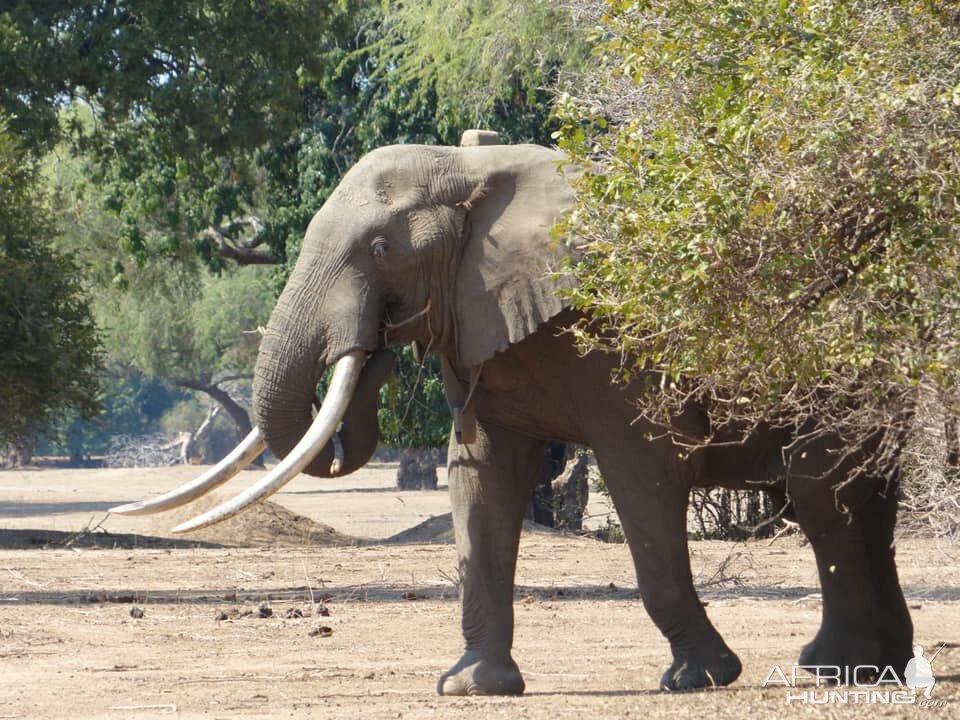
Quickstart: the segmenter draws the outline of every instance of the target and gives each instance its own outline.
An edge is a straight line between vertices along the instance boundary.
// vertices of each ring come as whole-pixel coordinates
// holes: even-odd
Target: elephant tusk
[[[205,494],[226,482],[246,467],[260,454],[265,450],[266,445],[259,427],[254,427],[252,431],[225,457],[215,466],[194,480],[178,488],[152,499],[130,503],[111,508],[108,512],[123,515],[137,515],[150,514],[168,510],[181,506]]]
[[[317,456],[330,440],[340,423],[348,407],[364,361],[365,353],[358,350],[347,354],[337,361],[329,389],[324,403],[310,427],[290,453],[264,477],[254,485],[230,500],[193,519],[175,527],[172,532],[182,533],[208,526],[222,521],[271,495],[291,480]]]

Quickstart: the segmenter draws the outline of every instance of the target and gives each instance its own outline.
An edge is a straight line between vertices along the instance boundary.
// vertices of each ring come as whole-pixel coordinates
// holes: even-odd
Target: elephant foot
[[[913,625],[904,603],[902,612],[891,612],[887,619],[883,619],[879,634],[881,668],[888,664],[903,680],[906,665],[913,656]]]
[[[513,660],[508,657],[504,662],[492,662],[483,658],[480,652],[473,650],[466,652],[460,660],[439,679],[437,690],[439,695],[521,695],[526,687],[521,673]]]
[[[815,638],[803,648],[798,661],[800,666],[812,667],[841,668],[841,676],[853,682],[880,676],[888,666],[902,679],[908,661],[912,655],[909,639],[899,638],[893,642],[883,643],[878,637],[876,631],[850,632],[831,632],[821,629]],[[870,668],[876,668],[876,672],[871,672]]]
[[[728,648],[712,657],[687,653],[680,655],[676,653],[674,661],[660,679],[660,689],[668,691],[688,691],[728,685],[738,678],[742,670],[742,666],[738,657]]]

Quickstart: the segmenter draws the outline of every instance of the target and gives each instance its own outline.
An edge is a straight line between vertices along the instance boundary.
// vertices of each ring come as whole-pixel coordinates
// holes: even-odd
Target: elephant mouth
[[[204,513],[174,528],[173,533],[182,533],[202,528],[225,520],[278,491],[306,467],[332,439],[335,449],[339,446],[337,431],[353,396],[367,354],[361,350],[352,350],[336,361],[329,390],[311,425],[293,449],[259,481],[242,493]],[[178,507],[194,500],[226,482],[250,464],[267,446],[260,429],[257,425],[244,440],[216,466],[193,481],[151,500],[131,503],[111,508],[109,512],[124,515],[152,514]],[[342,452],[335,453],[330,475],[338,475]]]
[[[401,320],[393,321],[389,320],[396,312],[388,301],[386,312],[380,321],[378,334],[381,347],[385,347],[411,341],[423,335],[422,326],[426,326],[431,336],[433,335],[430,318],[433,311],[432,299],[428,298],[423,308]]]

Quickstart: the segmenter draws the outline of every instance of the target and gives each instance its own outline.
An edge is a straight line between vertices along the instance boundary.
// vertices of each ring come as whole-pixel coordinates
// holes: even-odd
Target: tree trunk
[[[555,515],[557,500],[554,496],[553,482],[565,469],[568,457],[568,447],[565,443],[557,441],[551,441],[547,446],[544,457],[544,462],[538,482],[534,489],[530,505],[527,512],[527,518],[541,525],[548,527],[556,527]],[[569,452],[573,451],[574,446],[570,445]]]
[[[401,490],[412,490],[416,489],[435,490],[437,486],[437,476],[436,472],[437,460],[437,451],[432,448],[405,448],[401,451],[400,464],[397,475],[397,487]]]
[[[228,392],[215,384],[189,379],[180,379],[175,381],[175,384],[185,388],[205,393],[219,404],[230,416],[234,423],[236,436],[238,443],[251,432],[252,426],[248,412],[230,396]],[[263,456],[259,455],[250,465],[264,467]]]
[[[238,441],[243,439],[252,429],[250,418],[246,410],[234,400],[227,392],[217,385],[198,381],[181,379],[176,384],[189,389],[205,393],[221,405],[230,416],[236,427],[236,434]]]
[[[200,443],[208,433],[215,418],[221,410],[221,406],[212,406],[201,425],[194,432],[186,431],[180,432],[176,440],[161,447],[162,450],[169,450],[179,445],[179,456],[181,464],[198,464],[204,461],[204,453],[200,447]]]
[[[566,462],[566,466],[562,473],[553,482],[553,492],[556,521],[555,526],[562,529],[575,530],[581,530],[585,511],[589,495],[588,472],[588,453],[583,450],[577,450],[571,459]]]
[[[15,468],[20,467],[24,467],[31,464],[35,447],[36,439],[32,433],[28,431],[14,442],[8,451],[6,461],[8,465]]]

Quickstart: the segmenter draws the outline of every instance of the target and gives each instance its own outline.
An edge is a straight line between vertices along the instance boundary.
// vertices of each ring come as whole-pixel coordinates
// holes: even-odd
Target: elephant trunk
[[[376,321],[373,322],[373,342],[362,329],[371,324],[361,322],[365,313],[355,306],[351,313],[336,312],[338,303],[331,298],[348,295],[359,301],[362,292],[327,292],[320,298],[297,277],[303,273],[295,272],[279,301],[262,340],[255,369],[253,388],[253,405],[254,417],[270,450],[281,460],[294,448],[311,426],[316,385],[327,366],[356,350],[368,350],[376,347]],[[319,478],[348,474],[366,463],[376,448],[379,438],[377,419],[377,401],[380,387],[391,370],[394,357],[390,351],[376,351],[365,363],[337,436],[343,457],[331,440],[302,471]],[[325,319],[317,316],[316,307],[331,311]]]
[[[174,528],[174,532],[186,532],[222,521],[275,492],[301,471],[324,477],[346,474],[365,464],[375,449],[379,438],[376,413],[379,389],[392,367],[395,358],[389,350],[378,350],[367,358],[364,350],[353,347],[337,359],[327,395],[315,418],[311,420],[317,366],[322,369],[322,363],[290,363],[290,346],[282,339],[290,336],[267,332],[255,379],[255,414],[258,424],[233,452],[196,480],[151,500],[127,504],[111,509],[115,513],[137,515],[158,512],[183,505],[221,485],[243,469],[268,444],[282,461],[256,483],[239,495],[199,516]],[[306,377],[313,378],[309,383],[296,384],[297,369]]]
[[[126,514],[143,514],[178,507],[226,482],[267,446],[282,460],[267,474],[236,497],[175,528],[173,532],[185,532],[216,523],[269,496],[302,471],[322,478],[350,473],[367,462],[378,444],[377,405],[379,390],[390,371],[395,357],[390,351],[379,349],[379,328],[385,304],[378,290],[369,283],[370,273],[350,267],[343,257],[331,260],[329,247],[320,241],[330,226],[317,215],[307,233],[305,248],[273,312],[263,338],[255,370],[253,411],[257,425],[234,451],[201,477],[153,500],[119,506],[113,511]],[[334,369],[327,397],[313,418],[316,383],[329,365]]]

